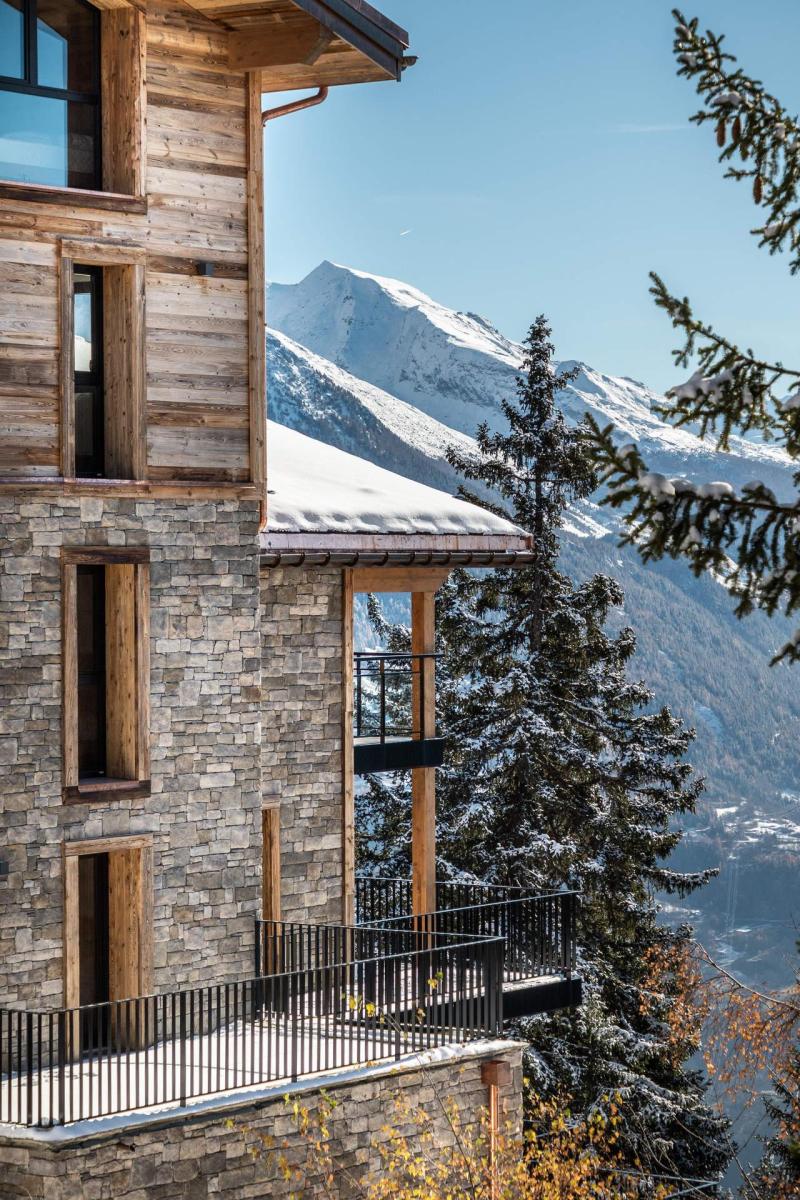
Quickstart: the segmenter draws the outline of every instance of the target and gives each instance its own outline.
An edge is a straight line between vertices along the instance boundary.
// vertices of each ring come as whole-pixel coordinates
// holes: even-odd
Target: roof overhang
[[[260,536],[260,560],[263,567],[288,566],[339,566],[343,567],[372,566],[405,568],[414,567],[527,567],[534,561],[532,537],[502,535],[378,534],[272,533],[265,531]]]
[[[404,58],[409,42],[408,33],[363,0],[189,0],[191,6],[229,31],[229,63],[234,69],[260,70],[262,91],[267,92],[386,80],[399,80],[403,68],[414,60]]]

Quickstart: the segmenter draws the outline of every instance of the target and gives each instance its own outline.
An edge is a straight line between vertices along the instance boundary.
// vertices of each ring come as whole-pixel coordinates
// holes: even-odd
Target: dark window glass
[[[105,722],[106,700],[105,609],[105,572],[103,566],[79,565],[77,571],[78,718],[79,750],[79,778],[92,778],[103,776],[106,771],[106,733]]]
[[[74,270],[73,303],[75,415],[75,471],[77,477],[102,477],[104,473],[104,410],[102,306],[102,268],[75,266]]]
[[[22,8],[22,0],[0,0],[0,75],[17,79],[23,79],[25,72],[24,18]]]
[[[99,96],[99,12],[83,0],[0,0],[0,91],[0,178],[49,186],[94,189],[100,186]]]

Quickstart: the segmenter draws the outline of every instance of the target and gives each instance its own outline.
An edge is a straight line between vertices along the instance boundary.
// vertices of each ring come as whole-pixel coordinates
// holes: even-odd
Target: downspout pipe
[[[329,97],[329,87],[321,86],[317,92],[308,97],[262,111],[262,128],[266,128],[269,121],[320,105]],[[264,531],[267,527],[268,516],[267,505],[263,504],[262,517],[259,530]],[[266,323],[263,335],[266,337]]]
[[[329,87],[323,85],[316,93],[311,96],[279,106],[268,109],[262,112],[262,126],[266,126],[269,121],[320,105],[329,97]]]

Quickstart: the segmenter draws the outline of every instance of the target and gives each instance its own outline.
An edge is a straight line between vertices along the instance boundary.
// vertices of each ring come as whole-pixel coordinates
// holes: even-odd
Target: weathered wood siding
[[[0,197],[0,477],[56,478],[60,473],[60,332],[58,276],[62,237],[117,240],[146,248],[146,364],[147,478],[154,480],[250,480],[248,371],[247,76],[228,69],[226,33],[186,5],[155,1],[148,4],[146,47],[145,213],[113,211]],[[213,277],[198,275],[198,262],[213,263]]]

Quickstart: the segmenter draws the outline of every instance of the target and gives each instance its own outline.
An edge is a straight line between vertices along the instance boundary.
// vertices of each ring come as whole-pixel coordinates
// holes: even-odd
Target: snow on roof
[[[389,471],[360,458],[270,421],[268,425],[268,532],[273,533],[430,534],[504,535],[517,539],[526,531],[486,510]]]

